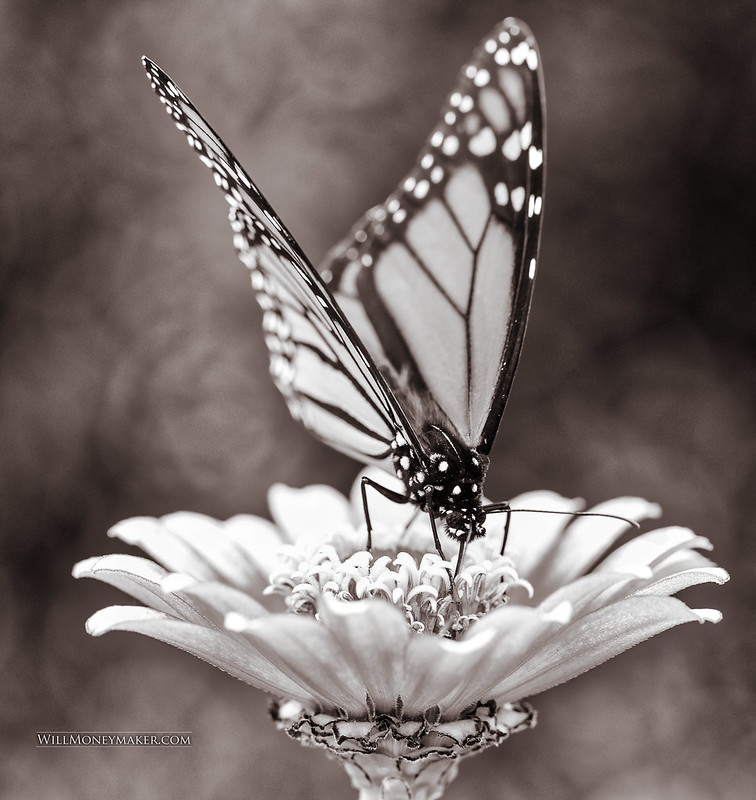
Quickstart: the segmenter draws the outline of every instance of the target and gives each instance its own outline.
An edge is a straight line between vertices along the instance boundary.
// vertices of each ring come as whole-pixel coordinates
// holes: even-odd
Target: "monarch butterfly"
[[[230,207],[229,217],[239,258],[249,268],[263,320],[272,376],[294,417],[327,444],[363,462],[380,464],[404,482],[405,496],[368,481],[386,496],[428,512],[440,551],[434,518],[442,518],[447,533],[463,546],[484,533],[486,511],[501,511],[505,505],[484,507],[482,489],[490,451],[509,392],[522,345],[535,272],[542,205],[544,142],[540,57],[532,34],[522,22],[511,18],[497,25],[481,42],[463,69],[414,167],[384,203],[370,210],[329,254],[319,274],[236,159],[178,86],[152,60],[142,59],[152,86],[223,192]],[[364,484],[362,493],[369,533],[370,523]]]

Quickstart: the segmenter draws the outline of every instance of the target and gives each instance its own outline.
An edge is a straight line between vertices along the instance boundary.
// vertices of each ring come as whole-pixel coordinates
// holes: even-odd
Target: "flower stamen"
[[[434,553],[425,553],[419,559],[407,552],[399,552],[394,558],[384,555],[374,559],[369,551],[358,551],[341,561],[333,547],[327,545],[319,547],[309,555],[292,545],[281,551],[281,568],[272,574],[266,593],[283,595],[289,612],[318,617],[320,600],[326,594],[346,602],[375,598],[391,603],[402,611],[410,628],[419,633],[431,633],[453,638],[465,633],[473,623],[486,613],[508,603],[508,589],[514,585],[528,585],[520,580],[510,558],[499,555],[483,562],[464,565],[451,580],[451,564]]]

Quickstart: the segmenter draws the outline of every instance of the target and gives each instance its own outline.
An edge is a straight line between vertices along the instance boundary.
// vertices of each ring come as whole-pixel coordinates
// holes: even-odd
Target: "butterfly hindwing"
[[[489,453],[510,388],[524,336],[536,262],[542,204],[544,154],[540,60],[533,36],[520,21],[503,21],[480,44],[463,70],[414,168],[383,204],[372,209],[328,255],[322,272],[339,305],[383,373],[416,430],[436,423],[469,448]]]
[[[204,164],[210,168],[230,207],[229,216],[239,257],[250,270],[257,299],[264,312],[263,323],[272,376],[286,400],[292,415],[328,444],[361,461],[379,463],[391,470],[391,444],[398,434],[415,450],[415,436],[390,390],[314,268],[237,160],[177,85],[156,65],[147,58],[142,61],[157,94]]]

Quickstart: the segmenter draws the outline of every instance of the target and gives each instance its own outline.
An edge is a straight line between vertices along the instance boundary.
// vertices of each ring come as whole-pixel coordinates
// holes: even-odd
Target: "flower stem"
[[[344,764],[352,780],[353,784],[359,791],[359,800],[438,800],[443,794],[446,787],[457,774],[458,766],[455,759],[436,758],[430,757],[427,761],[423,759],[420,763],[402,760],[397,762],[392,774],[387,774],[388,770],[380,768],[376,769],[369,759],[360,760],[360,768],[356,769],[354,762],[349,761]]]

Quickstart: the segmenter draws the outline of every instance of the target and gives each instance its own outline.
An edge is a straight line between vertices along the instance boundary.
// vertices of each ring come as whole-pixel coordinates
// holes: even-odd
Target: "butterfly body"
[[[544,150],[540,58],[532,35],[520,21],[508,18],[485,37],[464,67],[415,165],[384,203],[370,210],[328,255],[319,274],[223,141],[174,82],[150,60],[143,60],[154,89],[202,162],[210,168],[229,205],[235,248],[249,270],[260,308],[272,375],[294,418],[327,444],[365,463],[376,463],[402,480],[405,500],[444,522],[448,534],[463,543],[484,533],[485,510],[482,493],[488,458],[513,379],[524,335],[536,265],[542,203]]]
[[[404,484],[408,499],[423,511],[443,519],[448,534],[455,539],[476,538],[484,534],[483,523],[486,517],[482,507],[482,488],[489,457],[461,445],[439,426],[431,425],[424,432],[422,439],[424,446],[422,456],[418,458],[400,434],[392,442],[392,459],[396,475]]]

